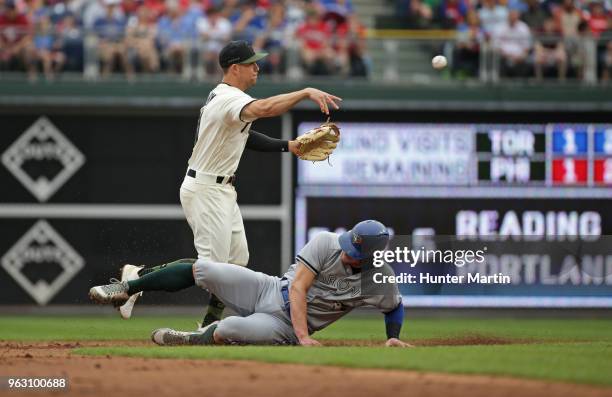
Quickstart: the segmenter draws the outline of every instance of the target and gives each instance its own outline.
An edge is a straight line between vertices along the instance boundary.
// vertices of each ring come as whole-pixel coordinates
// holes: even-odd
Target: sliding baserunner
[[[394,271],[387,265],[374,269],[369,261],[376,250],[383,250],[388,243],[389,233],[383,224],[372,219],[359,223],[351,230],[340,235],[327,232],[318,233],[298,254],[296,264],[292,265],[282,278],[268,275],[239,266],[200,259],[196,261],[178,262],[134,280],[93,287],[89,293],[91,299],[99,303],[123,304],[131,295],[146,291],[176,291],[196,285],[218,296],[223,303],[238,314],[216,322],[195,332],[185,332],[164,328],[153,331],[152,340],[159,345],[250,344],[298,344],[308,346],[321,345],[311,335],[334,322],[356,308],[368,306],[376,308],[385,314],[387,339],[386,346],[411,346],[399,340],[404,313],[400,295],[396,285],[391,283],[378,285],[375,293],[366,294],[362,289],[367,276],[370,280],[374,271],[392,275]]]

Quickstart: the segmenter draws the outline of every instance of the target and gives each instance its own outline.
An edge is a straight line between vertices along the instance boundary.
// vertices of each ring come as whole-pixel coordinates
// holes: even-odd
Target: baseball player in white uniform
[[[410,346],[399,339],[404,313],[400,295],[396,283],[373,284],[374,274],[393,275],[393,271],[387,264],[380,268],[373,267],[370,260],[375,251],[385,249],[390,236],[384,225],[374,220],[359,222],[352,230],[339,235],[327,232],[319,233],[298,253],[296,264],[292,265],[282,278],[271,276],[242,267],[225,263],[219,263],[206,259],[199,259],[194,263],[177,264],[147,275],[137,280],[93,287],[89,294],[91,299],[99,303],[123,303],[132,295],[145,291],[157,290],[174,291],[196,285],[216,295],[239,315],[227,317],[195,332],[185,332],[164,328],[155,330],[152,335],[153,342],[162,345],[242,344],[296,344],[308,346],[321,345],[311,335],[336,321],[356,308],[366,306],[375,307],[385,314],[387,340],[386,345],[404,347]]]
[[[211,91],[200,113],[195,145],[189,161],[186,175],[180,190],[180,200],[187,220],[193,232],[198,259],[221,263],[230,263],[246,267],[249,259],[249,252],[242,217],[236,200],[237,194],[234,186],[236,170],[245,147],[261,151],[297,152],[299,144],[295,141],[285,141],[271,138],[250,129],[251,124],[259,118],[279,116],[289,110],[302,100],[309,99],[316,103],[324,114],[329,114],[329,105],[338,110],[341,98],[313,88],[309,88],[264,99],[256,99],[244,92],[256,84],[259,68],[256,62],[268,53],[255,53],[247,41],[233,41],[226,45],[219,54],[219,62],[224,74],[223,81]],[[122,268],[121,281],[130,281],[166,266],[147,268],[127,265]],[[213,293],[202,327],[220,319],[224,305]],[[129,318],[136,299],[142,294],[135,294],[119,308],[123,318]],[[186,259],[170,263],[184,263]]]

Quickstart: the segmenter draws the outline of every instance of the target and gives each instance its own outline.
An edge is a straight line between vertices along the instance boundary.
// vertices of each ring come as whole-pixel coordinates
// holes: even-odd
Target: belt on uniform
[[[187,176],[194,178],[198,178],[209,177],[211,182],[213,181],[218,184],[228,184],[235,185],[236,177],[235,175],[229,176],[219,176],[202,173],[198,173],[195,169],[188,169]]]
[[[291,316],[290,310],[289,291],[289,280],[283,277],[281,280],[281,294],[283,299],[284,305],[284,307],[290,318]]]

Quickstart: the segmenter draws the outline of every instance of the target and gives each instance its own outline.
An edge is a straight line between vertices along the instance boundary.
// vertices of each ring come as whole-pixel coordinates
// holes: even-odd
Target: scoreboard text
[[[477,142],[476,146],[478,162],[477,170],[479,186],[485,184],[567,186],[597,186],[612,185],[612,126],[585,124],[577,125],[551,124],[549,125],[488,125],[477,126]]]
[[[343,138],[332,159],[333,168],[323,167],[307,162],[299,162],[298,184],[302,186],[313,185],[357,186],[423,186],[520,187],[612,187],[612,125],[592,124],[422,124],[400,123],[355,123],[347,122],[342,124]],[[300,134],[313,127],[314,123],[303,123],[299,125]]]

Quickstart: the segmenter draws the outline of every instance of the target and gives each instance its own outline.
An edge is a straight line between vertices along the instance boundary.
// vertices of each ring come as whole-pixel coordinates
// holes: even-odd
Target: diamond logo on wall
[[[2,162],[9,171],[41,202],[48,200],[85,162],[85,157],[45,116],[40,118],[28,128],[2,155]]]
[[[40,305],[46,305],[81,269],[84,265],[84,260],[46,221],[40,220],[2,257],[1,265],[30,296]],[[32,274],[27,271],[27,266],[59,267],[62,271],[50,280],[43,279],[40,274]]]

